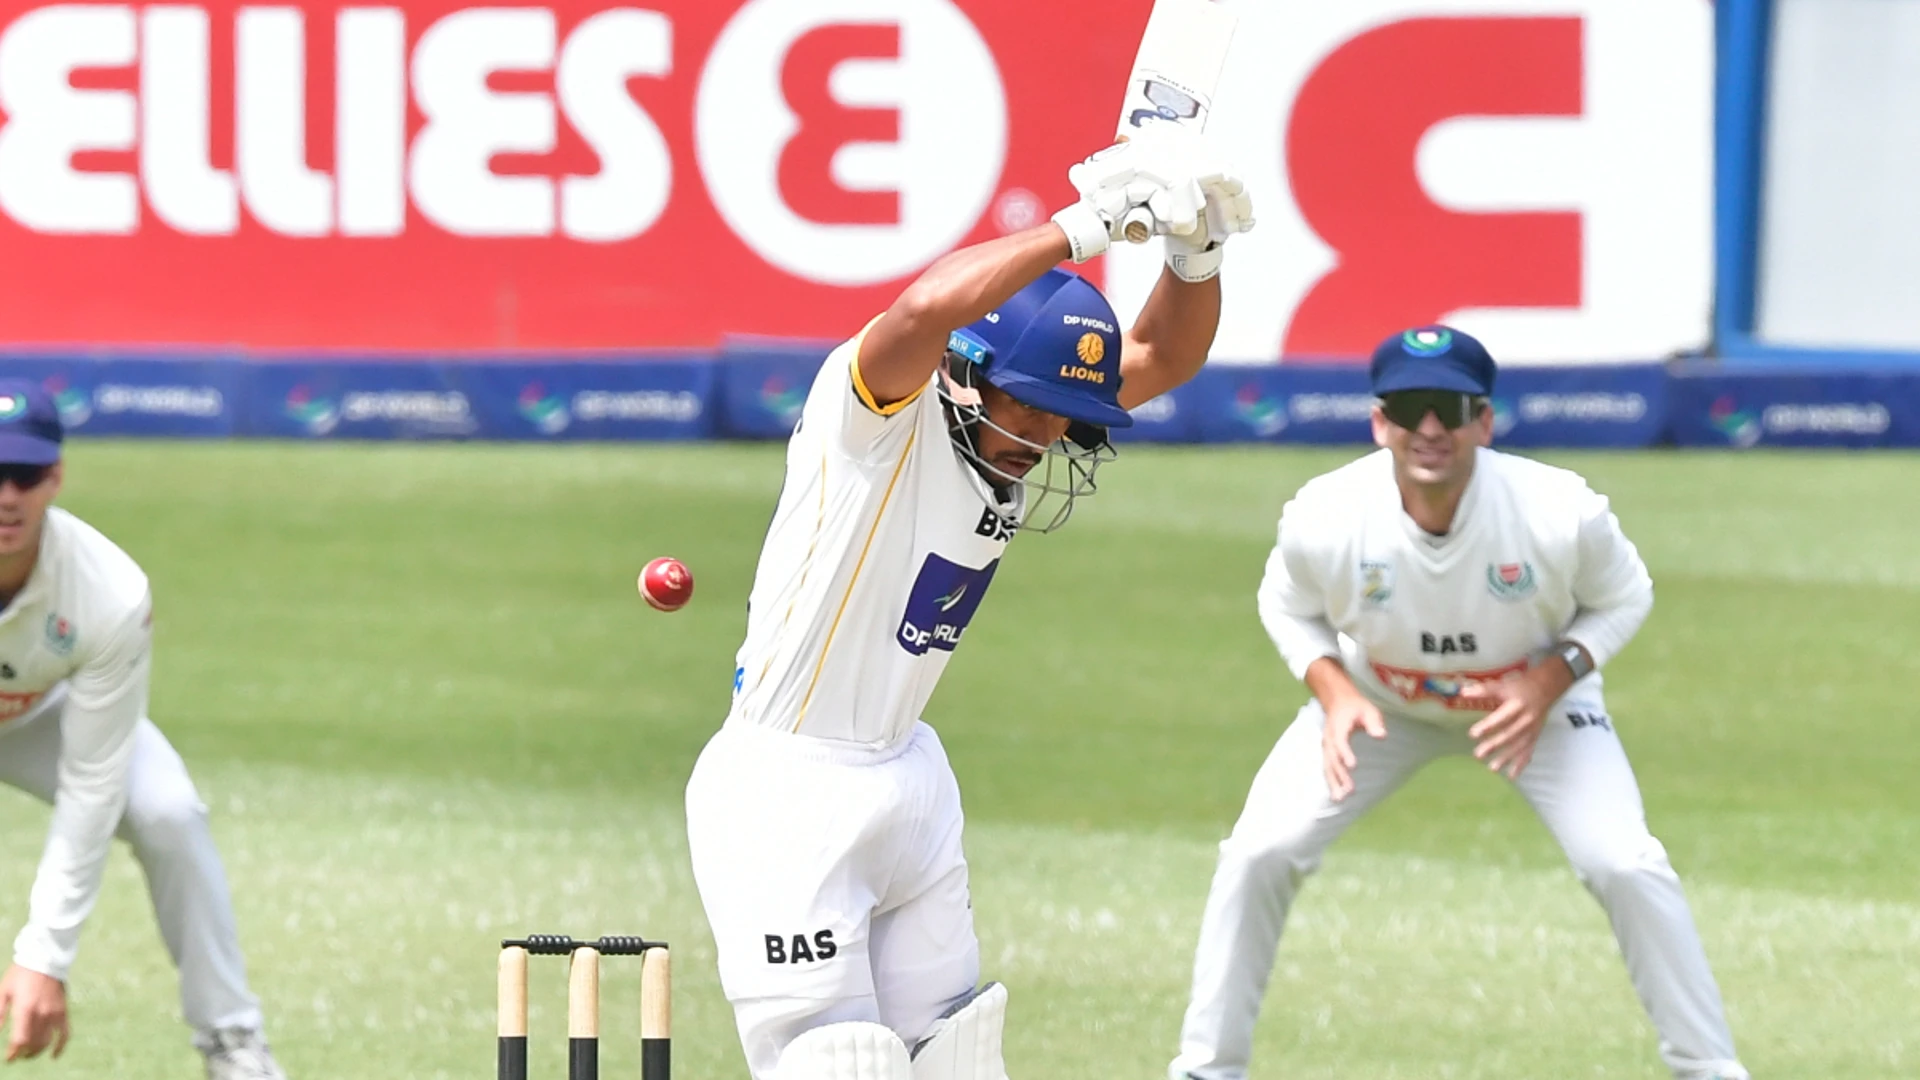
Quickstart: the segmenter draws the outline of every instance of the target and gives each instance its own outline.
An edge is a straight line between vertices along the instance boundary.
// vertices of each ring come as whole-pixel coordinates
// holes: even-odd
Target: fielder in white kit
[[[1106,430],[1132,422],[1126,410],[1186,380],[1202,365],[1218,322],[1220,244],[1253,223],[1238,180],[1198,168],[1199,154],[1136,142],[1092,157],[1069,172],[1083,198],[1046,224],[956,251],[935,262],[881,315],[824,361],[788,450],[786,482],[756,572],[729,718],[702,753],[686,792],[694,875],[718,946],[720,976],[755,1080],[1005,1080],[1000,1047],[1005,988],[980,986],[958,789],[938,738],[918,717],[977,609],[1016,530],[1057,528],[1112,453]],[[1168,268],[1127,333],[1098,289],[1055,264],[1092,258],[1118,237],[1123,215],[1145,204],[1168,240]]]
[[[206,812],[178,754],[147,717],[152,607],[147,577],[126,553],[83,521],[50,505],[63,480],[61,424],[54,403],[37,383],[0,379],[0,781],[53,804],[51,831],[31,889],[26,924],[15,939],[13,963],[0,980],[0,1020],[13,1015],[6,1060],[61,1052],[69,1035],[65,983],[77,955],[81,926],[94,907],[115,832],[128,841],[145,874],[163,939],[180,973],[182,1010],[204,1055],[209,1080],[285,1080],[261,1036],[262,1011],[247,985],[226,878],[209,829]]]
[[[1245,1080],[1256,1021],[1289,905],[1327,847],[1354,821],[1441,755],[1470,753],[1513,783],[1540,816],[1612,923],[1634,987],[1658,1031],[1662,1056],[1677,1078],[1744,1080],[1715,982],[1677,877],[1660,842],[1648,830],[1638,787],[1603,700],[1600,668],[1630,640],[1652,608],[1652,581],[1606,501],[1574,473],[1491,450],[1494,362],[1480,343],[1458,330],[1433,325],[1386,340],[1371,357],[1375,453],[1307,483],[1285,508],[1257,600],[1261,618],[1290,669],[1313,694],[1259,769],[1241,816],[1221,848],[1198,942],[1192,995],[1171,1075],[1177,1080]]]

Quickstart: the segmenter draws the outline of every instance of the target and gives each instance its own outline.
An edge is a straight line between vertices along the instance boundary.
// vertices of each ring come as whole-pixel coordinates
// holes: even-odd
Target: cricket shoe
[[[206,1059],[206,1073],[208,1080],[287,1080],[286,1075],[274,1059],[268,1046],[258,1031],[242,1028],[215,1030],[203,1043],[202,1049]]]

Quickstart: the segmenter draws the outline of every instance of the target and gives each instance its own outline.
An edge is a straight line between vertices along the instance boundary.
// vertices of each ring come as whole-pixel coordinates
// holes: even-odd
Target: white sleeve
[[[1577,546],[1579,562],[1573,585],[1573,596],[1577,606],[1575,616],[1564,636],[1586,648],[1597,668],[1604,665],[1630,641],[1653,607],[1653,586],[1647,570],[1634,545],[1623,532],[1605,497],[1590,493],[1580,521]]]
[[[126,804],[128,768],[135,730],[147,707],[150,666],[150,597],[145,599],[105,635],[69,681],[69,693],[60,718],[62,739],[53,812],[48,839],[32,886],[28,922],[15,939],[14,963],[64,981],[77,953],[80,928],[95,905],[108,853]]]
[[[864,462],[898,461],[916,427],[917,411],[928,397],[925,387],[900,401],[881,405],[862,380],[858,364],[859,351],[867,331],[879,320],[877,316],[853,339],[834,350],[824,362],[806,404],[802,424],[828,445],[837,446],[846,457]]]
[[[1260,619],[1294,676],[1303,680],[1308,667],[1322,656],[1340,657],[1337,634],[1329,621],[1321,584],[1314,571],[1305,538],[1304,516],[1296,499],[1283,510],[1276,544],[1269,557],[1257,596]]]

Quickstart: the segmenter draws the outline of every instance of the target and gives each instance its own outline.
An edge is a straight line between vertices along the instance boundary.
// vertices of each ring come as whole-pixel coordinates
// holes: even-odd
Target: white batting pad
[[[912,1080],[915,1074],[905,1045],[889,1028],[876,1023],[855,1021],[836,1023],[808,1030],[790,1043],[783,1052],[776,1067],[775,1080]]]
[[[1006,987],[998,983],[989,983],[970,999],[937,1021],[912,1052],[912,1080],[1007,1080],[1002,1051],[1002,1039],[1007,999]]]

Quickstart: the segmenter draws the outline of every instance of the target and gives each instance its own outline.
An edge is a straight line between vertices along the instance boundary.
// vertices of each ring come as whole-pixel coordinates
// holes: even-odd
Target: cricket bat
[[[1122,141],[1150,125],[1168,123],[1203,131],[1213,106],[1216,87],[1223,69],[1238,18],[1222,4],[1209,0],[1156,0],[1138,48],[1119,115],[1116,137]],[[1124,217],[1124,232],[1129,242],[1144,243],[1152,234],[1153,214],[1139,206]]]

